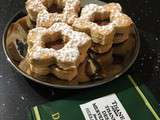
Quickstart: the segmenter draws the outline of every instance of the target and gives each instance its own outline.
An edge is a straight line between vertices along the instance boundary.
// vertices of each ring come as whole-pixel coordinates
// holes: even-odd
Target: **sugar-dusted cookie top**
[[[87,34],[80,32],[79,32],[72,30],[72,27],[71,27],[65,23],[63,23],[59,22],[54,24],[49,28],[38,27],[34,29],[33,29],[29,32],[27,41],[29,46],[28,49],[29,57],[31,64],[35,64],[43,66],[46,66],[55,64],[59,67],[63,69],[67,69],[73,67],[73,66],[76,67],[82,62],[83,62],[84,58],[82,59],[81,60],[81,56],[86,55],[87,50],[90,48],[91,44],[91,39]],[[51,42],[56,42],[61,39],[64,44],[64,46],[63,47],[59,49],[49,48],[46,47],[46,43]]]
[[[50,27],[53,23],[58,22],[65,22],[69,24],[72,24],[75,18],[78,17],[78,14],[80,10],[80,0],[27,0],[26,5],[26,9],[31,20],[33,21],[37,21],[37,26],[46,27]],[[38,16],[38,20],[37,18]]]

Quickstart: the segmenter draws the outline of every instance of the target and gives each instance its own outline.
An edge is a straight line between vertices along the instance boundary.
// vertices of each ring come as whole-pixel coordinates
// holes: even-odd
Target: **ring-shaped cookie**
[[[69,24],[72,24],[75,18],[78,17],[78,13],[80,10],[80,1],[78,0],[28,0],[26,3],[26,9],[31,20],[33,21],[37,21],[37,26],[46,27],[50,27],[53,23],[58,22],[65,22]],[[60,9],[61,11],[61,13],[58,13],[58,11],[53,11],[53,13],[50,13],[48,9],[53,7],[54,8]],[[38,15],[38,20],[37,18]]]
[[[29,32],[27,40],[28,45],[28,49],[29,61],[31,65],[36,67],[37,66],[42,68],[49,67],[50,67],[52,73],[56,70],[61,71],[66,73],[69,71],[73,70],[73,69],[77,71],[77,67],[78,67],[80,63],[82,63],[87,55],[87,51],[91,46],[91,38],[85,33],[74,31],[73,31],[71,26],[70,26],[65,23],[59,22],[54,24],[49,28],[38,27],[31,30]],[[64,46],[60,49],[57,50],[52,48],[46,48],[46,43],[51,41],[55,42],[61,39],[62,39],[64,44]],[[77,74],[74,74],[74,76],[68,78],[68,79],[72,79]],[[52,66],[56,66],[57,67],[52,67]],[[59,75],[57,72],[56,75],[58,74]]]
[[[80,18],[77,18],[74,22],[72,26],[73,26],[75,30],[81,31],[85,32],[91,36],[93,42],[93,46],[92,49],[93,50],[98,53],[104,53],[108,51],[109,51],[112,46],[113,43],[120,43],[128,39],[128,36],[133,23],[131,19],[126,15],[123,12],[122,14],[122,9],[120,5],[117,3],[111,3],[101,6],[95,4],[91,4],[87,5],[82,9]],[[107,20],[105,19],[109,20],[108,24],[102,26],[96,23],[99,19],[100,21]]]

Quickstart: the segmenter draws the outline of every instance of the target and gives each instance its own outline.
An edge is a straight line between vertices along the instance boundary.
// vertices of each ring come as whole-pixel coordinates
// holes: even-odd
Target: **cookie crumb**
[[[21,96],[21,100],[24,100],[25,99],[24,96]]]

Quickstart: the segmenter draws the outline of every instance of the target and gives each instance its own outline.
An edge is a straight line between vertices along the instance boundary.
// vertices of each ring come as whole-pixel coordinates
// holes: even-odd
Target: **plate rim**
[[[110,82],[117,78],[118,78],[128,71],[129,69],[134,63],[138,56],[140,49],[141,44],[140,41],[140,35],[138,29],[134,23],[134,28],[136,35],[136,48],[134,52],[133,58],[123,70],[119,73],[110,78],[107,78],[107,82],[106,79],[104,79],[95,83],[83,85],[65,85],[53,84],[42,81],[39,80],[35,78],[30,76],[17,67],[12,61],[9,56],[7,52],[6,45],[5,43],[8,30],[9,27],[13,22],[16,16],[22,12],[26,13],[25,12],[25,9],[22,9],[20,10],[13,16],[11,18],[7,23],[4,30],[2,38],[2,44],[3,50],[7,59],[7,61],[11,64],[14,69],[15,69],[20,73],[27,78],[29,78],[26,80],[30,80],[39,84],[51,87],[63,89],[82,89],[94,87],[105,84],[106,83]]]

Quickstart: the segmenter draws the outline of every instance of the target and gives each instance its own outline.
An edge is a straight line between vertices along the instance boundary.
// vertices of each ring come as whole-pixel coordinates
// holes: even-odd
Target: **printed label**
[[[85,118],[85,120],[131,120],[121,103],[116,95],[117,94],[113,94],[100,98],[94,100],[84,104],[81,104],[80,107]]]

